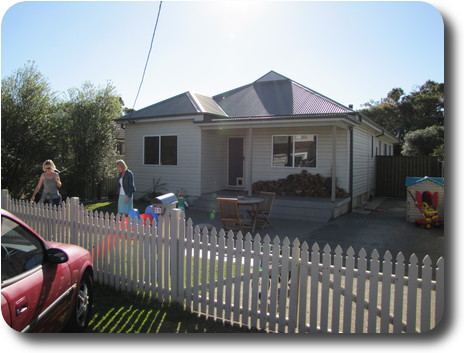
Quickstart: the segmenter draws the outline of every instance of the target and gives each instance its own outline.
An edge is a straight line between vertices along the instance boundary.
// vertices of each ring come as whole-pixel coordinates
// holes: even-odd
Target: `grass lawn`
[[[96,333],[255,333],[259,331],[227,324],[202,317],[184,310],[178,304],[161,304],[145,295],[131,293],[119,292],[107,286],[96,284],[94,290],[93,316],[90,322],[87,332]],[[85,205],[86,209],[100,212],[117,214],[117,200]],[[142,201],[134,201],[134,208],[144,211],[147,204]],[[200,263],[199,271],[202,268]]]
[[[110,287],[96,284],[94,290],[93,316],[88,327],[87,332],[92,333],[257,333],[258,331],[222,323],[222,322],[204,318],[184,310],[178,304],[161,304],[151,299],[146,295],[133,294],[122,292],[118,292]]]
[[[107,201],[94,203],[85,205],[85,209],[93,211],[96,211],[106,213],[106,212],[115,214],[116,215],[118,211],[118,202],[117,200],[113,200],[111,201]],[[139,211],[142,215],[145,211],[145,208],[150,204],[146,201],[142,200],[134,200],[134,208],[139,210]]]

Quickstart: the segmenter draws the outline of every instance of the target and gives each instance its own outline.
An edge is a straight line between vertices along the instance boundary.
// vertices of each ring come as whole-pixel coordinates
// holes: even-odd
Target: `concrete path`
[[[337,245],[341,246],[344,252],[351,246],[357,254],[361,248],[365,249],[369,256],[375,248],[382,258],[388,249],[395,259],[400,250],[407,260],[414,252],[420,261],[428,254],[434,263],[444,255],[444,226],[427,230],[423,227],[418,227],[413,223],[406,222],[406,201],[402,199],[381,197],[353,210],[353,211],[327,223],[318,223],[301,220],[286,220],[277,218],[271,215],[272,228],[268,226],[263,229],[257,229],[255,233],[259,233],[262,237],[267,234],[272,238],[277,235],[283,240],[287,236],[292,243],[296,237],[302,242],[306,241],[311,247],[316,241],[322,249],[327,243],[334,250]],[[192,218],[194,224],[207,223],[220,229],[220,218],[218,214],[197,210],[193,207],[189,207],[186,212],[187,218]]]

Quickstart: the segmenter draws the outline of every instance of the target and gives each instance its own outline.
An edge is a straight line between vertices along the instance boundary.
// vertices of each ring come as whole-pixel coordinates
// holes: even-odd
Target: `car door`
[[[71,280],[70,272],[67,264],[51,264],[46,262],[46,247],[42,240],[28,229],[9,217],[2,216],[2,235],[1,239],[2,247],[2,295],[8,304],[9,313],[3,313],[4,307],[2,302],[2,312],[6,322],[8,314],[11,327],[18,331],[57,331],[64,323],[71,301],[66,299],[66,293],[72,295],[69,291]]]

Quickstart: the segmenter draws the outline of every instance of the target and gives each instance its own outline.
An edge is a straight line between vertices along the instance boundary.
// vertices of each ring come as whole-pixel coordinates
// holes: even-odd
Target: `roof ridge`
[[[188,91],[187,90],[186,94],[193,106],[197,112],[204,112],[204,109],[199,101],[196,99],[195,94],[194,92]]]
[[[223,99],[225,95],[228,95],[235,91],[238,91],[244,89],[245,87],[253,85],[253,83],[249,83],[242,86],[228,90],[229,91],[222,92],[211,97],[215,101],[221,97],[222,97],[221,100]]]
[[[177,95],[167,98],[163,100],[150,105],[140,109],[133,111],[138,113],[146,110],[153,107],[153,106],[162,104],[180,97],[189,93],[189,91],[187,91]]]
[[[219,110],[220,113],[225,116],[229,116],[227,114],[217,102],[211,97],[210,96],[195,92],[189,91],[188,90],[189,96],[189,98],[195,106],[199,109],[198,112],[205,113],[211,113],[211,110],[207,109],[204,105],[200,100],[199,98],[210,100],[211,100],[211,103],[215,105],[214,108]],[[207,100],[205,103],[208,104]]]
[[[263,76],[258,79],[252,83],[263,82],[268,82],[284,80],[288,80],[292,81],[290,79],[280,74],[273,70],[271,70]]]

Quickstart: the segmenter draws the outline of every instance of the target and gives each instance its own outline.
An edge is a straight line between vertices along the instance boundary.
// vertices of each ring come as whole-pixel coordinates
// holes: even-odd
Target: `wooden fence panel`
[[[364,306],[367,275],[367,256],[366,252],[363,247],[358,254],[358,269],[357,276],[356,309],[355,333],[364,333],[365,313]]]
[[[278,332],[285,333],[286,331],[287,307],[289,290],[289,280],[291,276],[291,272],[289,272],[290,260],[290,240],[286,236],[283,241],[282,250],[282,256],[280,278],[280,285],[278,297],[279,308],[278,317]]]
[[[289,309],[288,313],[289,317],[288,324],[288,332],[293,334],[296,330],[297,325],[298,303],[298,284],[299,273],[300,245],[300,241],[296,238],[293,243],[291,254],[291,267],[290,272],[294,279],[294,280],[290,282],[289,303]]]
[[[260,271],[261,251],[261,238],[259,234],[254,238],[253,249],[253,254],[252,261],[253,265],[252,274],[251,296],[250,317],[250,323],[251,327],[258,327],[258,312],[260,295],[259,288]]]
[[[422,177],[426,176],[433,177],[442,177],[443,171],[442,164],[437,157],[429,156],[412,157],[402,156],[376,156],[376,187],[375,192],[377,196],[382,196],[405,197],[406,193],[405,183],[406,177]]]
[[[217,277],[218,281],[217,290],[217,311],[216,315],[221,318],[223,318],[224,310],[224,294],[225,284],[224,280],[225,276],[224,274],[225,262],[226,236],[225,232],[222,228],[219,233],[218,244],[217,258],[218,268],[218,273]]]
[[[301,246],[297,238],[290,249],[289,239],[274,238],[246,235],[212,231],[193,226],[191,220],[185,221],[183,213],[177,209],[161,217],[158,223],[147,225],[137,221],[125,223],[119,216],[87,211],[74,199],[67,200],[62,207],[36,204],[9,199],[6,191],[2,191],[2,206],[7,206],[9,211],[26,220],[48,240],[57,240],[76,244],[88,249],[93,257],[95,281],[122,291],[150,293],[160,302],[177,302],[194,312],[226,322],[233,322],[271,332],[413,333],[428,332],[438,324],[444,313],[444,259],[440,258],[435,267],[427,255],[420,264],[414,253],[407,262],[400,252],[395,259],[386,251],[382,263],[376,250],[368,257],[364,248],[356,255],[351,247],[344,256],[340,245],[333,252],[327,244],[322,252],[316,243],[310,249],[305,241]],[[408,277],[404,275],[408,266]]]
[[[343,332],[348,333],[352,333],[352,322],[353,310],[352,306],[353,302],[353,285],[355,266],[355,254],[353,249],[351,245],[347,251],[346,260],[346,267],[344,287],[344,305],[343,328]]]
[[[394,303],[393,322],[393,333],[401,333],[403,329],[403,304],[405,281],[404,275],[405,273],[405,260],[404,255],[400,252],[397,256],[396,260],[395,271],[396,276],[395,277]]]
[[[388,250],[384,256],[382,271],[381,292],[381,310],[380,333],[390,333],[390,310],[391,300],[390,302],[392,288],[391,290],[392,263],[392,258],[391,254]]]
[[[336,333],[340,332],[340,309],[341,293],[342,269],[342,248],[338,245],[335,250],[334,260],[333,281],[333,287],[332,310],[332,319],[331,332]]]
[[[306,328],[307,316],[306,314],[307,310],[307,297],[308,291],[307,285],[309,270],[308,272],[309,262],[309,253],[308,244],[304,241],[301,247],[300,267],[299,280],[300,284],[299,299],[298,307],[299,305],[298,318],[298,332],[301,333],[307,332]]]
[[[408,280],[407,309],[406,318],[406,329],[408,333],[414,333],[416,330],[416,323],[418,310],[417,309],[418,283],[413,279],[418,279],[418,261],[417,257],[414,253],[410,258],[408,273],[408,277],[413,280],[411,281]]]

